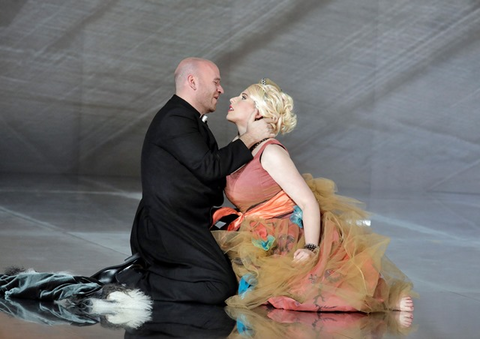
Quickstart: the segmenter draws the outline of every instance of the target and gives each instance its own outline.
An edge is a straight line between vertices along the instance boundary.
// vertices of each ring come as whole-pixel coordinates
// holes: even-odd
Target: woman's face
[[[227,116],[227,120],[234,123],[247,123],[249,118],[255,110],[257,115],[260,116],[255,106],[255,103],[251,97],[250,97],[248,89],[247,89],[238,96],[230,99],[230,104]]]

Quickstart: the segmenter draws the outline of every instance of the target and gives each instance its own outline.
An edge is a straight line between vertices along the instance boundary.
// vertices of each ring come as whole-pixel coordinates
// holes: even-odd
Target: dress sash
[[[259,218],[264,219],[268,219],[281,216],[292,212],[295,204],[289,196],[282,190],[269,200],[251,207],[245,212],[239,211],[230,207],[222,207],[214,212],[212,226],[222,218],[229,215],[238,215],[237,219],[230,223],[227,229],[229,231],[237,231],[246,217],[251,217],[255,219]]]

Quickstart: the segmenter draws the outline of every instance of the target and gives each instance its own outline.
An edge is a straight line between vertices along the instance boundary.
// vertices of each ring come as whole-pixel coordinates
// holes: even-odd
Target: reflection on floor
[[[86,318],[67,316],[55,305],[22,300],[6,301],[0,298],[0,338],[140,338],[144,337],[231,338],[309,338],[313,337],[342,338],[398,338],[480,338],[480,323],[477,319],[480,308],[480,201],[479,196],[436,193],[415,196],[404,194],[377,194],[358,192],[345,192],[340,190],[340,194],[352,196],[364,201],[372,214],[372,229],[392,238],[387,254],[413,281],[420,298],[415,301],[414,325],[408,331],[398,326],[398,313],[364,315],[359,313],[343,314],[289,312],[262,308],[252,311],[242,311],[214,306],[155,303],[150,320],[137,329],[128,328],[113,317]],[[0,271],[11,265],[34,268],[38,271],[67,271],[80,275],[90,275],[103,267],[119,263],[130,254],[128,242],[130,228],[140,195],[139,181],[135,179],[114,178],[20,175],[2,174],[0,180]]]

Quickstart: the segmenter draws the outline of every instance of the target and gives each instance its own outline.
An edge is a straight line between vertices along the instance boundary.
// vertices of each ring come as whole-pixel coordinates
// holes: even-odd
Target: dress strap
[[[254,158],[258,157],[259,159],[267,146],[273,144],[278,145],[283,148],[288,152],[288,151],[285,146],[276,139],[272,139],[274,138],[270,139],[261,146],[259,150],[255,155]]]

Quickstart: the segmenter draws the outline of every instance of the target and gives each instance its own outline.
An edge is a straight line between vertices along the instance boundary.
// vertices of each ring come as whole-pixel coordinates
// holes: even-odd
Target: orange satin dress
[[[240,285],[238,293],[225,301],[230,307],[251,308],[267,304],[279,309],[322,312],[329,311],[358,311],[370,313],[392,309],[402,295],[411,295],[412,283],[384,254],[390,239],[370,231],[370,227],[361,226],[368,214],[358,206],[359,202],[354,199],[337,195],[335,185],[331,180],[304,175],[305,180],[317,199],[321,212],[321,234],[318,253],[308,262],[295,265],[292,261],[295,250],[304,246],[303,228],[296,205],[263,168],[259,161],[266,145],[275,144],[284,147],[277,140],[273,139],[263,145],[251,162],[227,177],[226,196],[237,208],[238,212],[228,208],[219,209],[214,217],[215,221],[225,214],[236,213],[240,216],[229,227],[229,231],[212,231],[221,248],[228,254]]]

